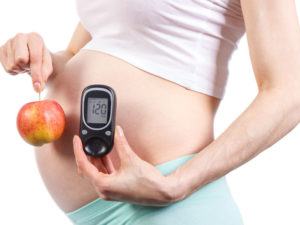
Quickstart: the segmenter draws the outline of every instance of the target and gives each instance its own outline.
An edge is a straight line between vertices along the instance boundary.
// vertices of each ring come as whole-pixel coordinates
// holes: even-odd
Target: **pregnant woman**
[[[61,139],[36,149],[36,158],[41,175],[52,197],[74,224],[91,225],[101,224],[160,225],[243,225],[239,211],[232,198],[225,179],[227,173],[245,163],[276,142],[294,128],[300,120],[300,33],[294,0],[181,0],[141,1],[77,0],[80,21],[66,50],[54,54],[49,51],[40,36],[36,33],[18,34],[1,46],[0,53],[1,62],[7,72],[14,74],[30,72],[34,88],[38,93],[47,86],[47,98],[56,100],[63,106],[67,120],[66,131]],[[115,144],[112,152],[102,158],[90,158],[83,153],[81,141],[78,137],[80,114],[80,98],[82,90],[90,84],[102,84],[110,86],[115,90],[117,97]],[[228,63],[238,41],[246,30],[252,63],[258,89],[257,96],[245,111],[215,140],[213,132],[214,117],[224,93],[228,72]]]

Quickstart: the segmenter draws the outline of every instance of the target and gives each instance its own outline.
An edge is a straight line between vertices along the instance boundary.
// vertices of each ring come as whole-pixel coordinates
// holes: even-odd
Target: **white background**
[[[8,75],[0,68],[0,171],[1,175],[0,192],[0,223],[5,225],[26,224],[36,225],[71,224],[50,197],[39,175],[36,165],[32,147],[26,144],[19,136],[16,126],[16,115],[21,106],[28,102],[37,100],[38,96],[33,90],[29,76],[24,74],[17,77]],[[285,137],[251,161],[230,173],[227,177],[234,198],[239,206],[246,225],[300,225],[300,219],[300,152],[299,145],[300,130],[298,126]],[[31,0],[0,0],[0,45],[19,32],[29,32],[36,31],[42,35],[48,48],[54,52],[66,48],[78,20],[74,0],[53,0],[49,1]],[[234,55],[230,64],[230,76],[225,97],[221,104],[216,117],[215,133],[218,137],[228,126],[250,103],[256,95],[257,89],[248,54],[246,38],[244,36],[239,45],[239,49]],[[300,8],[298,3],[298,13]]]

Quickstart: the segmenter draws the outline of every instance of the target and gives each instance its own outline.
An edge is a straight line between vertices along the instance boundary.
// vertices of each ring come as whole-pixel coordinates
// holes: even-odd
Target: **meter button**
[[[85,150],[89,155],[94,156],[98,156],[105,153],[107,150],[105,143],[100,139],[96,138],[92,138],[87,141],[85,146]]]
[[[82,132],[82,135],[86,135],[88,132],[88,131],[84,129],[80,132]]]
[[[111,134],[111,130],[110,132],[109,130],[104,133],[108,136],[112,135]]]

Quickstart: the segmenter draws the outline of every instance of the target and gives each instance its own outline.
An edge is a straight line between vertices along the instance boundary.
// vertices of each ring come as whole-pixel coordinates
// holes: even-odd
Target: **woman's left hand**
[[[129,145],[120,126],[116,126],[116,130],[114,140],[114,146],[120,158],[120,166],[118,169],[114,167],[109,155],[99,158],[91,158],[87,157],[83,150],[82,143],[79,137],[75,134],[73,141],[75,155],[78,169],[78,173],[89,181],[103,200],[128,202],[142,205],[163,206],[177,201],[177,190],[175,194],[176,181],[172,175],[172,179],[166,176],[163,176],[161,172],[152,165],[138,157]]]

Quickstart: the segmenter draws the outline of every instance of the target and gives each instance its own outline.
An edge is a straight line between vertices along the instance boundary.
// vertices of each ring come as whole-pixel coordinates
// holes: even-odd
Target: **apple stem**
[[[40,90],[39,92],[39,102],[40,100]]]

